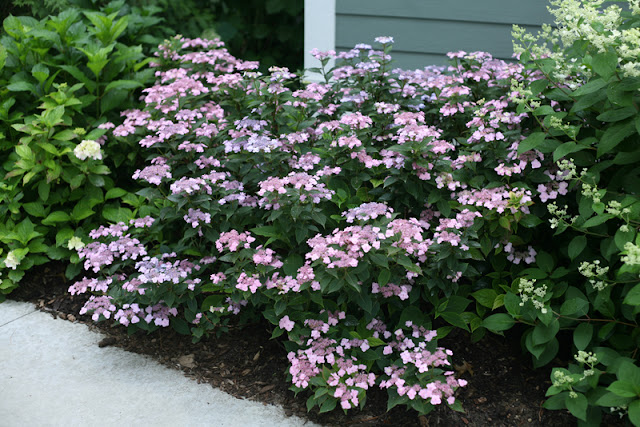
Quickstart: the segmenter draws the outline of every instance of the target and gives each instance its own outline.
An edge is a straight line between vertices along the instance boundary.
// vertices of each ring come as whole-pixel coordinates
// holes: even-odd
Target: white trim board
[[[320,62],[309,53],[314,48],[323,51],[335,50],[336,9],[336,0],[305,0],[304,11],[304,69],[320,66]],[[324,81],[320,74],[306,72],[304,79],[308,81]],[[335,65],[333,60],[328,63],[329,69]]]

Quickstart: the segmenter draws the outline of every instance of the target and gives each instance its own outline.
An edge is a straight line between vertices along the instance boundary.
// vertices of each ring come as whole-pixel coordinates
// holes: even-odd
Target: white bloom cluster
[[[575,41],[582,40],[587,42],[601,53],[614,49],[619,59],[619,63],[623,74],[629,77],[640,77],[640,29],[633,25],[621,29],[624,20],[621,14],[622,9],[616,5],[603,6],[604,0],[552,0],[548,11],[554,16],[557,28],[545,27],[536,35],[529,34],[522,28],[514,26],[512,33],[514,40],[514,52],[521,53],[528,50],[534,57],[541,58],[548,57],[553,59],[557,65],[553,76],[560,81],[564,81],[571,89],[575,89],[581,82],[591,78],[591,70],[582,63],[576,62],[576,58],[569,58],[561,52],[552,52],[548,46],[556,45],[559,39],[566,48],[572,46]],[[640,15],[640,2],[636,0],[627,0],[633,15]]]
[[[587,352],[580,350],[574,357],[577,362],[579,363],[586,364],[592,367],[596,364],[598,360],[595,354],[591,352]]]
[[[543,285],[539,287],[535,286],[536,279],[527,280],[527,279],[521,278],[519,284],[519,292],[522,302],[518,305],[523,306],[526,302],[531,301],[535,309],[540,310],[542,314],[546,314],[548,310],[543,300],[547,293],[547,286]]]
[[[582,195],[591,199],[592,199],[594,203],[600,203],[606,192],[606,190],[598,190],[597,186],[593,185],[593,186],[583,181],[582,188]]]
[[[554,229],[558,227],[562,223],[571,223],[575,222],[579,216],[571,217],[567,213],[568,206],[566,205],[561,210],[554,201],[553,203],[548,204],[547,208],[550,214],[554,215],[557,218],[552,218],[549,220],[550,224],[550,228]]]
[[[628,265],[640,265],[640,247],[639,247],[631,242],[627,242],[624,247],[626,255],[620,258],[622,262]]]
[[[561,159],[557,164],[558,168],[562,171],[562,174],[558,174],[557,179],[561,178],[565,180],[570,180],[577,177],[577,172],[575,164],[571,160],[567,159]],[[584,175],[585,171],[581,174]]]
[[[573,378],[567,373],[562,370],[555,370],[553,376],[552,382],[553,386],[557,387],[561,387],[567,385],[572,385],[574,382]]]
[[[608,285],[606,282],[606,277],[603,277],[609,272],[609,267],[600,267],[600,260],[596,260],[591,263],[587,262],[582,262],[579,267],[579,272],[584,276],[589,279],[589,283],[593,286],[594,289],[601,291],[605,289]]]
[[[90,158],[96,160],[102,160],[102,155],[100,145],[96,141],[90,140],[84,140],[74,148],[74,154],[78,159],[83,160]]]
[[[10,251],[9,253],[8,251],[6,258],[4,262],[6,267],[15,270],[20,263],[20,262],[17,258],[14,251]]]

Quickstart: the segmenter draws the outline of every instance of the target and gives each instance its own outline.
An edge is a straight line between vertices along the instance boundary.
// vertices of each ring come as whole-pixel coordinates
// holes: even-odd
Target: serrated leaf
[[[70,216],[65,212],[61,211],[57,211],[50,213],[42,222],[43,225],[53,225],[57,223],[64,222],[66,222],[70,220]]]
[[[130,90],[138,88],[143,86],[143,84],[137,81],[131,80],[116,80],[111,82],[105,87],[104,92],[106,93],[114,89],[123,90]]]
[[[499,314],[494,314],[488,317],[483,320],[483,326],[488,329],[492,331],[497,332],[507,330],[511,328],[515,324],[515,320],[509,315],[505,313],[497,313]]]
[[[27,203],[23,204],[23,207],[28,214],[32,216],[39,217],[45,217],[45,209],[42,203],[38,202],[29,202],[31,203]]]
[[[599,52],[593,56],[592,60],[591,65],[593,69],[598,75],[602,76],[603,80],[608,80],[614,73],[618,64],[618,58],[616,53],[612,52]]]
[[[637,110],[633,107],[625,107],[623,108],[615,109],[606,111],[596,117],[597,120],[605,122],[614,122],[623,120],[629,117],[637,115]]]
[[[600,78],[592,79],[592,80],[576,89],[573,93],[573,96],[577,97],[598,91],[607,85],[606,81]]]
[[[530,135],[518,145],[518,154],[521,154],[527,151],[532,150],[538,147],[544,140],[547,134],[543,132],[535,132]]]
[[[612,150],[627,137],[635,133],[637,134],[634,120],[629,119],[624,122],[611,126],[604,132],[597,147],[597,157],[600,157],[605,154],[610,152]]]

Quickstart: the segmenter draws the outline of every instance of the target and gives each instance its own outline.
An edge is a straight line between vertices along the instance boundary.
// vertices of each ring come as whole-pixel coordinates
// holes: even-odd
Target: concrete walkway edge
[[[278,426],[291,427],[316,425],[296,417],[286,417],[282,408],[236,398],[212,387],[184,377],[181,372],[163,366],[148,357],[111,347],[99,348],[97,344],[104,336],[89,329],[86,325],[53,318],[48,314],[37,311],[33,304],[5,300],[0,307],[0,427],[42,426],[130,426],[139,425],[162,426]]]

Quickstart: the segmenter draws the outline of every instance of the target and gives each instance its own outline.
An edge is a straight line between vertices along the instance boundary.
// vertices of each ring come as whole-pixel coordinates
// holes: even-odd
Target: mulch
[[[89,316],[78,314],[88,295],[72,296],[66,292],[70,284],[64,276],[64,264],[50,263],[33,269],[24,277],[19,288],[10,295],[11,299],[35,303],[39,309],[66,320],[85,323],[106,335],[99,346],[116,346],[132,352],[147,355],[166,366],[183,371],[184,375],[201,383],[207,383],[234,396],[282,406],[288,415],[296,415],[326,426],[417,426],[421,427],[442,426],[529,426],[562,427],[576,425],[575,419],[566,411],[548,411],[542,408],[546,390],[550,385],[550,366],[533,371],[529,358],[522,353],[517,332],[504,336],[489,335],[474,344],[465,332],[457,329],[439,343],[453,351],[453,363],[459,375],[468,380],[468,385],[458,391],[457,397],[465,408],[465,413],[457,413],[442,405],[426,416],[419,416],[414,411],[397,407],[386,413],[386,392],[378,390],[369,391],[364,411],[352,410],[345,415],[341,409],[319,415],[317,408],[307,413],[306,400],[309,394],[301,393],[295,396],[286,380],[288,365],[284,348],[279,340],[270,340],[269,324],[230,325],[229,332],[218,337],[212,336],[194,344],[190,337],[181,335],[167,328],[150,334],[137,334],[129,336],[125,328],[108,322],[94,323]],[[562,366],[562,360],[557,360],[551,365]]]

